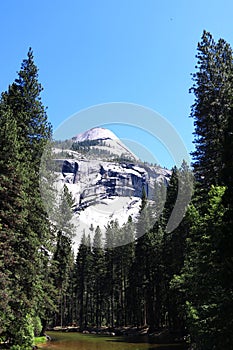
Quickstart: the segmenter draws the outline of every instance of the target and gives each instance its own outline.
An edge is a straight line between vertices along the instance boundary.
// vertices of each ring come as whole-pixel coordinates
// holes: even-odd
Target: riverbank
[[[75,350],[79,349],[86,350],[123,350],[121,349],[130,350],[187,350],[186,344],[170,343],[165,343],[159,344],[152,339],[147,336],[110,336],[106,335],[84,334],[80,332],[68,332],[54,331],[48,333],[52,340],[48,343],[39,345],[39,349],[48,350],[52,350],[55,348],[58,350]]]
[[[171,343],[185,343],[186,338],[181,334],[177,332],[171,332],[167,329],[162,329],[154,332],[150,332],[148,327],[113,327],[115,328],[109,327],[88,327],[80,329],[80,327],[76,326],[70,326],[62,327],[59,326],[48,329],[48,331],[61,332],[78,332],[84,334],[106,336],[115,337],[113,336],[134,337],[138,337],[145,336],[149,338],[150,340],[159,344]]]

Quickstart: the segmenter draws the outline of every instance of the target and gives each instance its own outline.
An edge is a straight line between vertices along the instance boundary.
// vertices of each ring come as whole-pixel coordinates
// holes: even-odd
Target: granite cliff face
[[[172,172],[158,166],[153,166],[141,163],[112,132],[106,129],[100,128],[94,128],[73,138],[71,149],[64,150],[55,149],[57,156],[56,162],[61,172],[57,172],[57,185],[61,188],[65,183],[71,193],[75,202],[73,209],[75,214],[74,218],[82,230],[88,228],[92,224],[95,228],[98,224],[102,229],[106,226],[108,221],[117,219],[120,225],[127,221],[130,214],[133,219],[137,217],[140,207],[142,191],[144,187],[149,199],[153,201],[154,195],[154,185],[155,181],[162,183],[168,184]]]
[[[76,209],[82,209],[104,198],[115,196],[128,197],[137,197],[141,198],[143,187],[145,190],[148,198],[152,200],[154,195],[154,182],[156,181],[168,184],[170,176],[170,171],[158,167],[145,165],[144,167],[133,163],[125,163],[107,162],[103,160],[81,160],[77,154],[77,158],[66,159],[63,161],[59,159],[58,162],[63,164],[62,165],[61,173],[58,180],[67,185],[71,192],[75,194],[76,205],[77,205]]]

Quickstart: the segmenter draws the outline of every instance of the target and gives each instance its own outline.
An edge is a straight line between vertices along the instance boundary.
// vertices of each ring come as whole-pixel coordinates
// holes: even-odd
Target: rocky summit
[[[136,220],[140,208],[142,192],[144,188],[149,200],[155,199],[155,192],[154,188],[155,182],[160,183],[168,184],[172,172],[157,165],[150,165],[139,160],[110,130],[102,128],[94,128],[72,138],[72,140],[61,142],[56,142],[54,150],[56,157],[57,168],[56,177],[56,184],[59,189],[66,185],[71,193],[74,200],[73,210],[74,214],[74,221],[79,229],[80,236],[85,229],[87,233],[91,225],[96,228],[98,224],[103,231],[107,224],[110,220],[118,220],[120,225],[124,224],[128,219],[129,216]]]

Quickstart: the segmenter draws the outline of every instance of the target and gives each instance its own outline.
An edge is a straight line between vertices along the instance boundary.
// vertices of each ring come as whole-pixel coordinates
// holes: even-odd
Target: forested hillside
[[[50,152],[46,144],[51,141],[52,131],[40,96],[42,87],[38,80],[38,71],[30,48],[16,79],[1,96],[0,107],[0,328],[0,339],[7,342],[12,350],[32,349],[35,335],[43,334],[47,327],[75,325],[81,330],[97,327],[145,327],[150,334],[166,330],[167,334],[186,339],[189,348],[198,350],[233,349],[233,177],[233,59],[231,46],[223,38],[215,42],[211,34],[204,31],[197,49],[197,63],[190,92],[194,94],[195,100],[191,110],[191,116],[194,121],[195,150],[192,155],[193,159],[192,169],[184,162],[179,170],[175,165],[167,190],[163,185],[155,184],[154,192],[156,201],[152,208],[143,190],[139,217],[136,223],[131,219],[121,228],[116,221],[109,222],[103,244],[101,230],[97,226],[92,243],[89,234],[94,230],[92,226],[83,236],[76,256],[72,248],[73,228],[68,211],[65,222],[50,223],[40,193],[39,176],[43,151]],[[193,194],[192,199],[185,212],[176,213],[184,215],[182,222],[173,230],[169,230],[168,223],[179,193],[181,201],[191,190]],[[67,203],[72,207],[72,198],[66,186],[59,204],[65,211]],[[126,236],[132,235],[131,243],[124,245]],[[164,205],[163,211],[158,212],[161,201]]]

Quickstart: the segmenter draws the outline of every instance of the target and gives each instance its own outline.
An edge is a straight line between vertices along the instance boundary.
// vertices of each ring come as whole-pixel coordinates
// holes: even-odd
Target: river
[[[186,349],[182,346],[178,345],[161,345],[149,343],[147,338],[142,337],[138,338],[129,337],[125,338],[121,337],[110,337],[95,335],[91,335],[76,333],[70,333],[48,332],[49,335],[52,339],[51,343],[50,341],[45,344],[39,346],[39,349],[48,350],[100,350],[150,350],[154,349],[159,350],[177,350]]]

